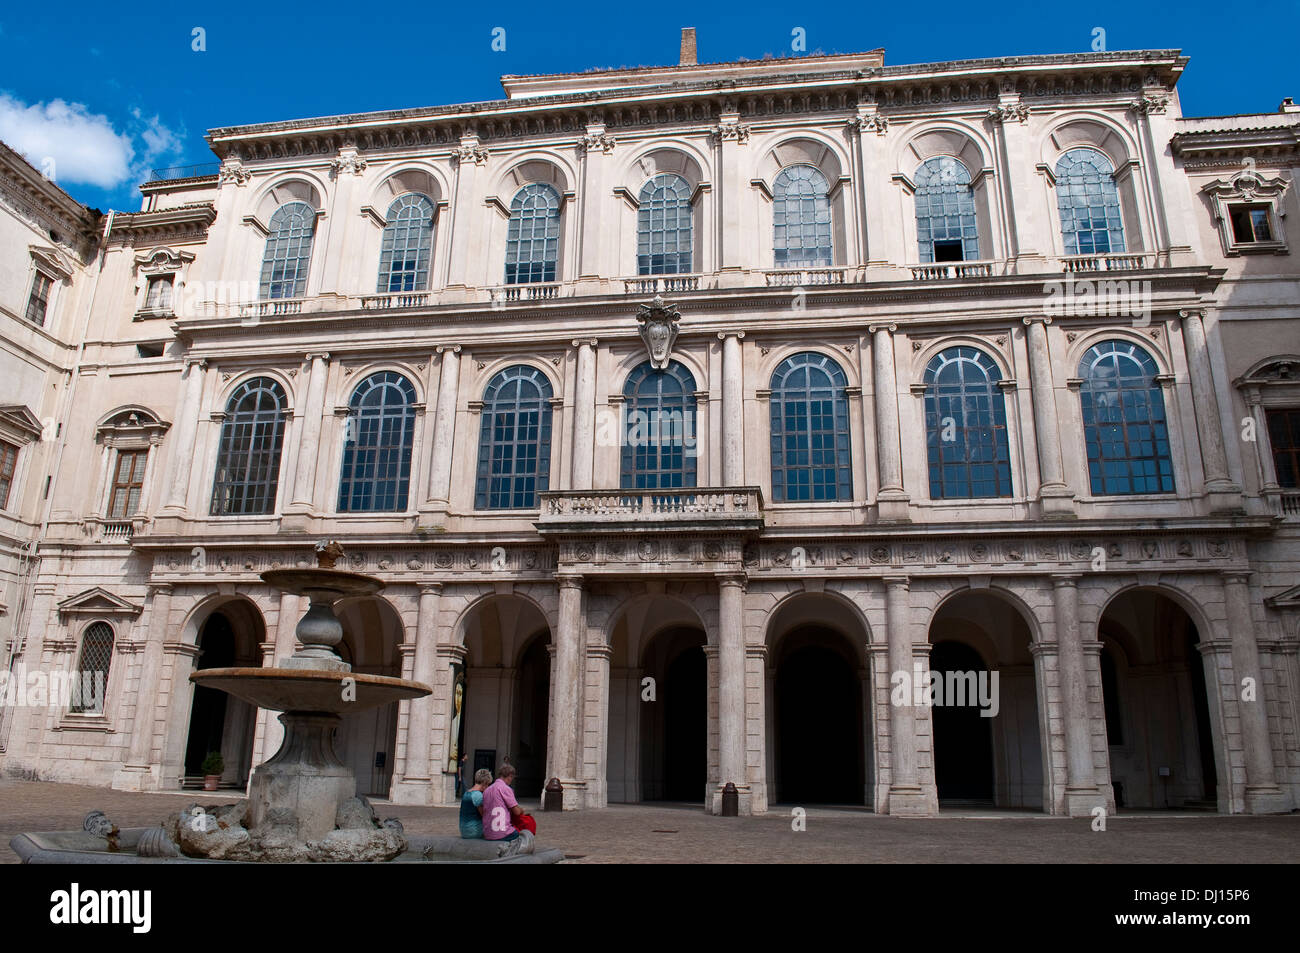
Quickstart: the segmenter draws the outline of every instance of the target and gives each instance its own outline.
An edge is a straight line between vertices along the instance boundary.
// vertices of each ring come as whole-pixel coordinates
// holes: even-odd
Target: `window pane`
[[[434,207],[431,199],[416,193],[408,193],[397,198],[388,208],[387,223],[381,241],[381,254],[377,292],[382,293],[427,290],[434,226]]]
[[[771,418],[772,491],[775,502],[852,500],[852,484],[845,375],[837,363],[824,355],[809,352],[795,355],[782,362],[773,375],[770,400]]]
[[[380,372],[364,380],[353,392],[345,425],[344,448],[338,506],[340,512],[400,512],[407,510],[409,499],[409,482],[415,415],[415,389],[406,378],[395,372]]]
[[[1080,396],[1092,494],[1111,495],[1169,493],[1175,491],[1163,395],[1155,379],[1157,368],[1149,354],[1137,345],[1122,341],[1105,341],[1089,349],[1080,364]]]
[[[221,432],[211,508],[211,515],[262,515],[272,512],[275,504],[284,427],[285,396],[278,383],[268,378],[256,378],[241,385],[230,398]]]
[[[295,202],[280,207],[273,215],[270,223],[261,276],[260,295],[263,299],[276,299],[302,296],[305,292],[317,212],[305,203]]]
[[[824,175],[811,165],[797,165],[783,169],[776,178],[773,189],[774,263],[777,268],[809,268],[830,267],[833,263],[833,251],[828,183]]]
[[[1056,189],[1066,255],[1091,255],[1123,252],[1125,248],[1118,195],[1113,175],[1113,165],[1107,157],[1095,149],[1080,148],[1067,151],[1058,162],[1056,169]]]
[[[657,371],[647,361],[633,369],[624,385],[624,407],[621,487],[629,489],[647,489],[692,487],[696,485],[696,382],[690,371],[676,361],[671,361],[663,371]]]
[[[555,281],[558,252],[560,195],[551,185],[535,183],[523,187],[513,198],[507,236],[506,265],[506,283],[511,284]]]
[[[517,365],[495,375],[485,390],[481,419],[480,443],[475,492],[475,508],[480,509],[534,509],[538,507],[538,494],[549,488],[552,388],[545,374],[535,367]]]
[[[953,157],[939,156],[925,161],[917,170],[915,200],[919,254],[922,264],[949,261],[977,260],[979,256],[976,213],[969,170]]]
[[[931,499],[1006,497],[1012,493],[1005,406],[1002,393],[997,386],[1001,373],[988,355],[973,347],[948,348],[931,359],[925,373],[926,432]]]

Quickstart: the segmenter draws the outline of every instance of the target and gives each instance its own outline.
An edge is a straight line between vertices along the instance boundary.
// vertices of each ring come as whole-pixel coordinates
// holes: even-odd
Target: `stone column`
[[[274,639],[274,649],[273,664],[277,665],[290,657],[296,649],[297,644],[296,627],[299,620],[299,596],[289,593],[281,593]],[[256,763],[260,764],[274,755],[279,749],[284,737],[283,728],[277,713],[259,709],[259,720],[263,727],[263,744]]]
[[[1262,402],[1262,396],[1258,386],[1250,385],[1242,389],[1243,396],[1252,416],[1255,427],[1254,443],[1259,483],[1259,495],[1269,500],[1276,513],[1281,513],[1280,504],[1281,488],[1277,481],[1276,464],[1272,454],[1266,414]]]
[[[438,511],[445,513],[449,504],[455,424],[459,386],[459,363],[460,345],[445,345],[437,347],[437,353],[442,354],[430,470],[428,497],[420,510],[427,512]]]
[[[750,814],[750,792],[745,761],[745,652],[743,630],[743,600],[746,581],[744,575],[718,576],[719,598],[718,682],[718,713],[720,786],[713,796],[715,813],[721,813],[721,790],[729,782],[733,782],[740,793],[741,814]]]
[[[307,353],[309,380],[298,433],[298,447],[292,500],[285,514],[308,515],[315,510],[314,491],[324,411],[326,383],[330,355],[326,352]],[[310,526],[300,521],[295,528],[305,531]]]
[[[1215,388],[1202,312],[1197,310],[1179,310],[1183,321],[1183,341],[1188,365],[1192,396],[1204,469],[1206,493],[1212,512],[1240,512],[1243,507],[1240,487],[1232,482],[1229,472],[1217,392]]]
[[[433,778],[430,765],[434,696],[430,695],[410,700],[407,721],[405,771],[401,782],[394,785],[391,797],[394,803],[429,805],[434,803]],[[411,679],[432,688],[436,663],[436,628],[442,583],[420,585],[414,662]]]
[[[205,360],[187,359],[181,405],[178,409],[169,472],[170,476],[166,500],[161,512],[166,514],[177,515],[184,513],[186,509],[202,395],[204,373],[208,365]]]
[[[171,586],[167,584],[154,584],[150,586],[151,598],[150,616],[136,696],[136,706],[133,718],[128,753],[123,767],[114,776],[112,786],[115,790],[138,791],[158,790],[160,784],[158,766],[151,761],[152,745],[155,723],[155,707],[163,665],[163,648],[171,600]]]
[[[1094,807],[1106,807],[1105,798],[1097,784],[1092,750],[1091,721],[1087,699],[1086,665],[1078,616],[1077,575],[1054,575],[1053,582],[1059,687],[1065,733],[1067,772],[1065,792],[1065,812],[1072,817],[1089,817]]]
[[[903,487],[898,396],[895,366],[893,333],[897,325],[870,325],[869,330],[872,336],[872,366],[878,466],[879,470],[878,515],[882,522],[908,521],[908,496]]]
[[[1223,581],[1226,614],[1231,644],[1231,659],[1236,697],[1246,764],[1245,800],[1247,813],[1285,813],[1292,809],[1291,799],[1277,784],[1267,713],[1267,701],[1260,663],[1248,581],[1249,572],[1224,573]],[[1248,700],[1245,679],[1252,679],[1253,689]]]
[[[903,687],[905,694],[902,704],[890,704],[890,783],[888,799],[888,813],[895,815],[929,815],[937,812],[937,802],[933,805],[919,779],[917,751],[916,720],[913,692],[913,649],[909,622],[909,579],[905,576],[889,576],[884,578],[886,609],[886,620],[891,689],[900,672],[905,679]]]
[[[594,346],[598,343],[595,339],[582,339],[571,342],[578,349],[573,424],[573,450],[571,464],[571,489],[593,489],[593,463],[594,457],[596,366]]]
[[[1040,503],[1044,518],[1067,518],[1075,516],[1074,505],[1074,494],[1064,477],[1055,389],[1047,338],[1046,325],[1051,322],[1049,317],[1023,318],[1027,330],[1031,384],[1031,396],[1040,480]]]
[[[548,777],[558,777],[565,790],[564,806],[566,810],[577,809],[583,804],[585,786],[578,780],[578,717],[581,700],[581,666],[586,632],[583,613],[583,582],[581,576],[559,575],[555,578],[559,587],[559,617],[553,666],[552,745],[548,755]]]
[[[734,487],[745,485],[744,449],[743,378],[741,347],[740,341],[745,335],[744,331],[718,332],[718,337],[722,342],[722,462],[723,486]]]

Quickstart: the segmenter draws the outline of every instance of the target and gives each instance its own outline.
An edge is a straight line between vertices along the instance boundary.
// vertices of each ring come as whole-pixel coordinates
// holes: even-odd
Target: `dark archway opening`
[[[776,779],[778,800],[785,803],[862,804],[864,797],[864,768],[861,701],[861,681],[848,657],[844,654],[842,637],[830,630],[810,628],[785,636],[776,673],[774,696],[778,766]]]
[[[545,782],[549,712],[550,676],[549,633],[543,632],[532,638],[520,661],[517,682],[517,723],[514,764],[517,774],[515,785],[516,797],[540,798]]]
[[[935,705],[930,710],[933,731],[934,765],[937,792],[939,800],[992,802],[994,792],[992,719],[983,717],[979,706],[967,705]],[[944,678],[944,684],[948,684],[947,673],[982,673],[987,669],[978,652],[966,645],[955,642],[938,642],[931,650],[930,671]]]
[[[696,801],[702,799],[707,783],[707,670],[704,652],[705,636],[696,629],[680,628],[661,633],[653,639],[646,654],[644,673],[655,679],[653,701],[648,699],[642,686],[643,745],[643,800]]]
[[[185,759],[185,774],[187,778],[200,778],[202,763],[208,753],[221,751],[229,694],[212,688],[195,685]],[[198,639],[200,651],[197,669],[233,667],[236,656],[235,639],[232,625],[226,615],[218,611],[211,614],[204,623]]]

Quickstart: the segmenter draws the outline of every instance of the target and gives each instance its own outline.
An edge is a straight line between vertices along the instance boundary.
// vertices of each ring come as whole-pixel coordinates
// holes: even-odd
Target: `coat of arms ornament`
[[[637,320],[640,326],[639,333],[648,351],[652,367],[657,370],[664,370],[669,362],[671,349],[678,333],[678,323],[680,316],[675,307],[666,304],[660,296],[656,295],[651,304],[639,306]]]

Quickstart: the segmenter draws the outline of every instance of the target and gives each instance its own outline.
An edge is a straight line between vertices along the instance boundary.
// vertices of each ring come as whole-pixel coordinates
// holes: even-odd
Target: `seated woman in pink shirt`
[[[511,786],[515,776],[515,768],[508,763],[502,763],[497,778],[483,793],[482,815],[485,839],[508,845],[502,854],[531,853],[533,849],[533,835],[527,830],[520,831],[515,828],[514,818],[527,814],[518,804]]]

